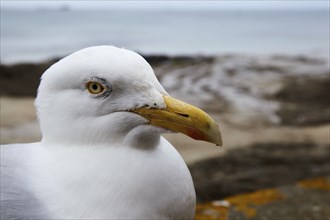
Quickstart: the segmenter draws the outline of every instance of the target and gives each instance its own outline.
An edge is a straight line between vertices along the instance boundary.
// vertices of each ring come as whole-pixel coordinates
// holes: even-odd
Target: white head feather
[[[69,143],[75,142],[90,143],[111,143],[115,141],[121,141],[120,137],[124,137],[130,130],[139,125],[145,123],[145,119],[135,114],[128,112],[129,110],[144,106],[149,106],[161,108],[166,107],[162,97],[166,92],[157,80],[151,67],[141,56],[131,51],[110,46],[98,46],[81,50],[63,59],[51,67],[43,74],[36,101],[36,106],[43,136],[43,142],[61,141]],[[98,97],[94,97],[88,93],[85,86],[85,82],[92,78],[99,78],[104,80],[110,85],[112,90],[108,96]],[[118,140],[113,137],[118,137]]]

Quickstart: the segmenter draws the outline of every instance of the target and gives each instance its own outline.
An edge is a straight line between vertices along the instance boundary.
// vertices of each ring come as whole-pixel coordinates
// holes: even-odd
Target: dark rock
[[[319,77],[287,77],[281,90],[276,93],[272,98],[281,102],[281,107],[277,113],[281,119],[282,124],[297,126],[304,125],[316,125],[330,122],[330,111],[329,107],[330,97],[330,77],[325,74],[325,76]]]
[[[168,56],[162,55],[151,55],[147,56],[143,56],[149,64],[154,65],[159,65],[165,62],[169,61],[170,58]]]
[[[1,88],[0,92],[1,96],[36,96],[37,89],[39,84],[40,78],[44,71],[49,68],[52,64],[56,62],[56,60],[51,60],[53,61],[48,61],[43,63],[37,64],[25,63],[27,64],[5,65],[0,64],[0,88]]]
[[[221,199],[229,196],[247,192],[251,192],[259,189],[294,183],[298,180],[330,174],[330,146],[320,146],[313,144],[303,143],[305,144],[260,144],[253,146],[229,151],[226,155],[221,157],[205,160],[189,166],[193,178],[198,199],[203,202]]]

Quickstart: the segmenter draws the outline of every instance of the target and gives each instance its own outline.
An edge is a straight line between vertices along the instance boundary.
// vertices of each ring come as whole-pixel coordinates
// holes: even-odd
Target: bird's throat
[[[162,128],[148,125],[139,125],[131,130],[125,137],[124,140],[124,145],[139,149],[149,150],[154,148],[159,144],[161,133],[167,132],[166,131],[166,130]]]

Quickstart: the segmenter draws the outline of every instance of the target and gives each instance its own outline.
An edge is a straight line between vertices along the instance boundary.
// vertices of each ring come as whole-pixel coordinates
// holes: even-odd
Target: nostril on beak
[[[189,118],[189,115],[187,114],[179,113],[177,112],[175,113],[183,117]]]

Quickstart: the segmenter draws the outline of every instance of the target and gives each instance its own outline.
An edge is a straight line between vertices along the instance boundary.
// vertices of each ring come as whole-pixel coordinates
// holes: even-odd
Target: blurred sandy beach
[[[225,147],[219,148],[207,143],[196,141],[179,134],[169,134],[165,135],[180,152],[188,164],[209,158],[225,154],[230,149],[250,146],[261,143],[304,143],[329,144],[329,115],[330,111],[328,106],[329,64],[327,60],[319,58],[298,57],[290,56],[255,56],[230,55],[214,57],[168,57],[150,56],[145,58],[154,66],[155,72],[165,89],[173,96],[198,106],[202,108],[213,116],[220,125],[223,134]],[[41,137],[33,102],[36,89],[28,91],[21,83],[27,80],[20,75],[36,74],[29,79],[36,81],[27,85],[38,85],[39,78],[44,68],[52,62],[48,62],[40,64],[27,65],[25,69],[23,65],[1,65],[2,77],[2,92],[5,96],[1,97],[1,144],[39,141]],[[25,97],[11,97],[20,95]]]

